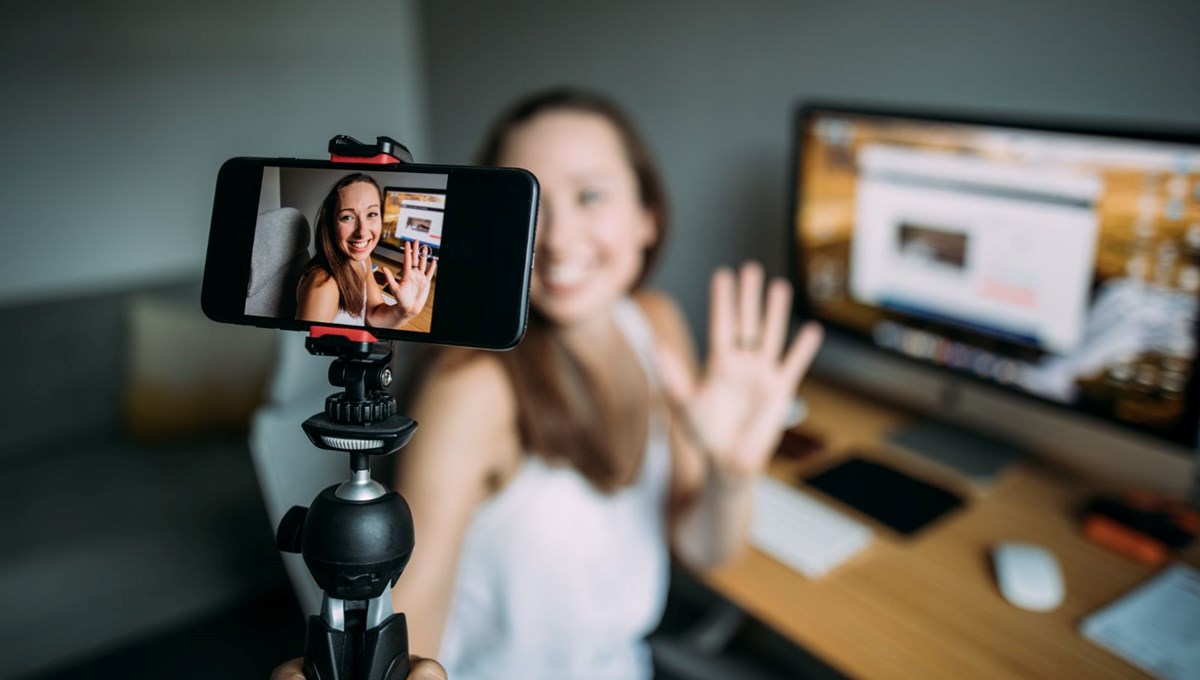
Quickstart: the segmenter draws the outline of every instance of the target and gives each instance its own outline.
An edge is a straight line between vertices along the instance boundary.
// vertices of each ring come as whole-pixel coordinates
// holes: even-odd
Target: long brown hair
[[[339,308],[357,317],[365,305],[364,274],[359,267],[353,266],[353,260],[338,246],[337,223],[340,190],[359,182],[371,184],[382,198],[382,190],[374,178],[362,173],[352,173],[341,178],[330,190],[319,207],[316,218],[316,234],[315,253],[302,271],[302,279],[317,269],[324,270],[335,282],[339,289]]]
[[[530,311],[526,334],[517,348],[496,355],[507,373],[517,405],[518,433],[523,449],[550,460],[567,461],[598,489],[609,493],[630,482],[640,458],[618,452],[615,434],[624,426],[616,418],[614,404],[608,404],[597,387],[597,380],[567,347],[555,326],[534,309]],[[556,88],[535,93],[518,101],[493,123],[476,160],[479,165],[494,166],[502,159],[509,132],[544,113],[567,111],[599,115],[614,126],[637,182],[640,201],[654,218],[657,237],[645,248],[642,271],[633,287],[641,287],[659,256],[668,228],[668,210],[664,186],[650,153],[628,117],[613,102],[600,94],[571,88]],[[473,353],[459,350],[444,358],[454,363],[468,359]]]

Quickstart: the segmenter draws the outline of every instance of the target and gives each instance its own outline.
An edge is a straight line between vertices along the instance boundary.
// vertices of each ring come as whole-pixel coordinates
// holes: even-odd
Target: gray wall
[[[489,119],[515,96],[533,88],[566,83],[594,87],[611,94],[631,110],[663,164],[675,209],[674,236],[656,283],[679,295],[695,328],[702,327],[706,308],[705,275],[718,263],[758,257],[774,272],[783,272],[792,107],[803,98],[815,98],[1017,114],[1200,127],[1200,1],[1095,0],[1091,2],[995,1],[982,3],[873,0],[715,3],[680,0],[592,3],[515,0],[493,3],[441,2],[423,3],[426,72],[433,144],[438,162],[469,161]]]
[[[144,284],[158,280],[198,277],[203,265],[215,177],[222,160],[237,155],[323,157],[329,137],[344,132],[366,140],[383,133],[407,141],[419,157],[427,152],[417,13],[411,0],[366,0],[339,7],[316,1],[166,3],[138,0],[98,3],[71,0],[6,7],[0,26],[0,139],[5,171],[0,190],[4,244],[0,251],[0,304],[24,303]]]

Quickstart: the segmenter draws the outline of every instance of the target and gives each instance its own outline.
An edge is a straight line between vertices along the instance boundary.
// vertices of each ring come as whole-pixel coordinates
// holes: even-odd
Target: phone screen
[[[274,309],[258,307],[256,296],[247,296],[246,314],[262,316],[292,316],[300,321],[430,333],[436,306],[436,285],[447,201],[447,174],[437,174],[278,167],[265,166],[263,172],[259,211],[252,262],[268,262],[272,257],[291,258],[293,253],[271,253],[283,242],[297,247],[304,238],[278,238],[279,227],[303,230],[307,221],[309,236],[299,258],[305,260],[296,277],[295,304],[284,296]],[[272,207],[277,205],[292,216],[294,225],[280,225]]]
[[[536,179],[522,170],[403,165],[402,169],[308,161],[242,158],[227,162],[218,179],[203,296],[205,311],[213,320],[301,330],[315,325],[370,329],[379,337],[497,348],[514,345],[524,331],[537,199]]]

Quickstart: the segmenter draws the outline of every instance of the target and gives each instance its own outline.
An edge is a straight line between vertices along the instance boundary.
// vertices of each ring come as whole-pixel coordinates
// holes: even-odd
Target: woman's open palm
[[[385,276],[388,282],[388,290],[395,299],[402,312],[405,319],[415,316],[423,310],[428,298],[437,268],[437,260],[427,255],[426,250],[419,244],[412,241],[404,241],[403,268],[398,279],[385,269]]]
[[[792,288],[785,280],[773,280],[767,289],[765,311],[762,304],[764,276],[763,267],[754,261],[743,265],[737,274],[724,267],[712,275],[708,356],[697,378],[679,356],[664,349],[659,351],[667,395],[694,443],[703,449],[723,473],[743,477],[761,472],[769,461],[799,384],[815,356],[824,335],[819,325],[808,322],[785,348],[791,311]]]

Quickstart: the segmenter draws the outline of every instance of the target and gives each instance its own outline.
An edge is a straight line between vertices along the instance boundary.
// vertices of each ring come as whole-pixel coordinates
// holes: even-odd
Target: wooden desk
[[[1097,486],[1036,460],[1019,463],[989,490],[973,490],[908,453],[881,450],[881,434],[907,417],[903,412],[861,399],[826,384],[811,380],[802,391],[811,412],[805,426],[826,436],[835,457],[855,448],[877,453],[874,457],[929,479],[939,479],[968,497],[968,506],[908,540],[859,515],[877,531],[872,546],[824,578],[812,582],[755,549],[736,564],[701,578],[742,608],[850,676],[865,678],[1112,678],[1145,677],[1137,669],[1081,637],[1076,631],[1082,618],[1136,586],[1157,571],[1092,544],[1082,536],[1074,512]],[[1053,549],[1062,567],[1067,591],[1063,606],[1051,613],[1027,612],[1010,605],[1000,596],[990,565],[989,547],[1002,540],[1026,540]],[[796,463],[776,462],[771,474],[793,480],[797,474],[830,464],[830,457]],[[1194,545],[1184,556],[1184,561],[1200,565],[1200,550]]]

